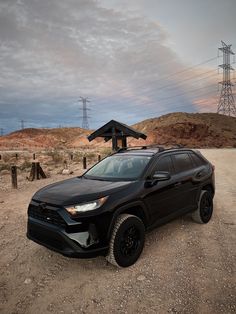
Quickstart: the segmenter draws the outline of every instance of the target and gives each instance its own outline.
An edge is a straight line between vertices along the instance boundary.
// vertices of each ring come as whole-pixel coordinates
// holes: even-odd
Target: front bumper
[[[88,258],[94,257],[102,255],[106,255],[108,251],[108,247],[100,247],[97,245],[92,245],[86,248],[82,246],[79,242],[83,243],[84,239],[86,241],[90,235],[86,232],[81,232],[69,234],[57,227],[35,219],[30,217],[28,218],[27,235],[28,239],[32,240],[37,243],[44,246],[65,256],[71,257]]]
[[[54,208],[54,207],[47,205],[45,211],[41,211],[37,202],[31,201],[28,212],[27,238],[52,250],[60,253],[66,256],[73,257],[87,258],[94,257],[101,255],[106,255],[108,251],[108,244],[103,242],[105,237],[99,230],[100,224],[96,223],[98,219],[80,222],[72,221],[63,210]]]

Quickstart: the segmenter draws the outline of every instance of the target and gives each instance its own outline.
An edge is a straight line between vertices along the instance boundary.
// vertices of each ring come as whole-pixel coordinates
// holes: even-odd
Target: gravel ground
[[[8,313],[138,313],[236,313],[235,249],[236,237],[235,229],[236,211],[236,191],[235,187],[236,169],[236,149],[210,149],[201,151],[216,167],[216,179],[217,191],[214,202],[215,210],[212,220],[206,225],[195,224],[188,215],[171,222],[147,234],[145,249],[137,263],[128,269],[118,269],[106,263],[105,259],[101,257],[88,260],[70,259],[48,250],[26,239],[27,206],[33,193],[41,187],[54,181],[60,180],[66,176],[56,175],[48,179],[32,182],[26,182],[22,179],[18,190],[14,191],[8,188],[4,177],[0,182],[4,189],[0,189],[0,246],[1,250],[0,261],[0,313]]]

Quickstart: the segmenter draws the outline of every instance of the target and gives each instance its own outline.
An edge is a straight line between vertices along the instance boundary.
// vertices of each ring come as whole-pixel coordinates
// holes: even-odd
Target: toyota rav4
[[[196,222],[204,224],[210,221],[213,210],[213,199],[215,191],[214,176],[214,166],[208,161],[196,150],[181,148],[164,149],[160,147],[123,148],[99,162],[81,176],[55,183],[47,186],[38,191],[33,197],[28,208],[28,225],[27,234],[28,238],[48,248],[66,256],[86,258],[102,255],[111,263],[121,267],[126,267],[134,264],[139,257],[143,249],[146,231],[165,223],[181,215],[190,212]]]

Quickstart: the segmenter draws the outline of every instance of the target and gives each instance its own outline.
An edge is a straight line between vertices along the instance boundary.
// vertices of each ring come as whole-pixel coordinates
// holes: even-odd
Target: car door
[[[195,183],[194,185],[193,178],[196,170],[193,162],[188,152],[180,152],[173,155],[172,158],[174,167],[174,171],[173,178],[176,183],[176,188],[178,188],[178,209],[185,211],[193,209],[196,207],[196,199],[197,187]]]
[[[151,172],[151,178],[155,171],[167,171],[171,174],[171,178],[169,180],[157,182],[155,185],[151,186],[147,185],[145,190],[145,194],[144,201],[149,210],[151,218],[151,223],[154,224],[158,220],[167,216],[173,212],[177,210],[178,206],[176,199],[178,196],[178,186],[176,189],[176,182],[172,175],[174,171],[172,160],[170,155],[159,156]]]

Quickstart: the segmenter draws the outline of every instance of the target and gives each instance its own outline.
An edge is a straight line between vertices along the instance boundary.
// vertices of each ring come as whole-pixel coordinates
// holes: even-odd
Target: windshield
[[[84,177],[89,179],[93,179],[114,180],[135,180],[141,175],[149,161],[152,158],[148,156],[134,156],[125,154],[127,155],[115,155],[107,157],[85,173]]]

